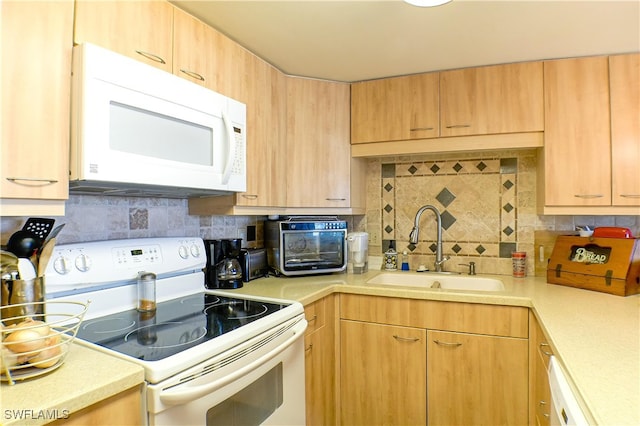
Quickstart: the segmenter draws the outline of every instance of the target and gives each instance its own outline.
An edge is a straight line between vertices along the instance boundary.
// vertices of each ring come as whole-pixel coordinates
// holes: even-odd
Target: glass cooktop
[[[204,293],[201,293],[159,303],[154,313],[144,313],[133,309],[86,321],[81,324],[77,333],[78,338],[144,361],[154,361],[163,359],[227,333],[286,307],[287,305],[229,297]]]

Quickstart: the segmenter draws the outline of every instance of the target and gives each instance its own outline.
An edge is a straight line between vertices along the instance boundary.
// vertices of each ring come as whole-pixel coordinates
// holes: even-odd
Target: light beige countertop
[[[42,425],[60,418],[66,418],[72,413],[138,385],[144,381],[144,372],[141,366],[78,344],[72,344],[63,364],[58,368],[43,376],[16,382],[15,386],[3,382],[0,388],[0,425]]]
[[[366,284],[380,271],[371,271],[362,275],[342,274],[320,275],[295,278],[273,277],[258,279],[244,284],[243,288],[227,292],[233,293],[299,301],[305,305],[333,293],[347,293],[474,303],[522,306],[533,309],[547,335],[554,350],[570,379],[588,417],[596,425],[640,425],[640,295],[622,297],[546,283],[544,278],[515,279],[509,276],[490,276],[502,280],[506,290],[501,292],[456,291]],[[14,387],[3,383],[0,389],[0,424],[32,425],[47,423],[44,419],[20,420],[13,416],[13,410],[26,410],[35,415],[39,413],[52,414],[66,410],[74,412],[143,382],[143,369],[137,365],[76,344],[71,349],[63,366],[46,376],[17,383]]]
[[[485,276],[500,279],[505,284],[505,292],[479,292],[416,288],[367,284],[366,282],[381,271],[370,271],[363,275],[341,274],[323,275],[294,278],[287,277],[259,279],[247,283],[240,289],[228,291],[234,293],[294,300],[307,304],[335,292],[502,305],[524,306],[532,309],[549,339],[550,343],[571,381],[583,409],[594,424],[605,425],[640,425],[640,295],[624,297],[546,283],[545,278],[533,278],[516,279],[509,276]]]

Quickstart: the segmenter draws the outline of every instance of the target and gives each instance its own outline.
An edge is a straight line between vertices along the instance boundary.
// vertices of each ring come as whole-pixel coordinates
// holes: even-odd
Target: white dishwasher
[[[548,373],[551,396],[550,425],[555,426],[563,426],[568,425],[583,426],[588,426],[588,423],[568,383],[564,373],[555,356],[551,356],[549,366]]]

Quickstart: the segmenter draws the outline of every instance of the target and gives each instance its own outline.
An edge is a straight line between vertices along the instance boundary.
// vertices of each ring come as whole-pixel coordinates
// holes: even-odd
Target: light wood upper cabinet
[[[528,339],[510,338],[429,330],[427,334],[428,420],[428,425],[527,425],[528,419]]]
[[[545,93],[544,199],[545,206],[611,206],[611,154],[610,131],[610,107],[608,81],[608,57],[591,57],[585,58],[548,61],[544,63]]]
[[[354,83],[351,86],[351,143],[357,143],[402,140],[421,138],[431,138],[439,136],[439,106],[438,102],[439,84],[439,73],[434,73],[421,74]]]
[[[424,329],[342,320],[340,337],[341,359],[341,390],[340,394],[341,410],[341,425],[425,425],[427,412],[426,398],[427,384],[427,360],[426,341],[427,333]]]
[[[454,70],[440,73],[440,136],[474,135],[542,131],[544,123],[542,66],[541,62],[521,63]]]
[[[64,214],[64,202],[68,197],[68,167],[71,61],[73,21],[73,1],[42,1],[32,2],[6,1],[0,2],[1,12],[2,97],[1,140],[1,176],[0,191],[2,198],[2,215],[28,215],[32,214],[55,215]],[[11,206],[16,198],[32,204],[31,206]],[[39,204],[38,200],[48,200],[43,204]]]
[[[76,12],[74,41],[79,44],[83,42],[89,42],[130,57],[172,73],[173,19],[173,6],[166,1],[152,0],[125,0],[103,1],[76,0]]]
[[[622,206],[640,206],[640,58],[639,54],[609,56],[610,93],[611,107],[611,141],[612,163],[612,204]]]
[[[172,61],[174,74],[193,82],[213,90],[216,85],[216,74],[214,65],[211,57],[213,53],[218,34],[215,30],[192,16],[177,8],[173,8],[173,42]]]
[[[294,77],[287,77],[287,169],[288,173],[287,184],[287,207],[350,207],[350,178],[349,109],[349,84]]]

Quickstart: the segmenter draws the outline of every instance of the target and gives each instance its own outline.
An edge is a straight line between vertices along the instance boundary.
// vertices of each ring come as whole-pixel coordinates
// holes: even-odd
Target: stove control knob
[[[184,245],[181,245],[178,251],[181,258],[186,259],[188,258],[189,254],[188,250],[187,249]]]
[[[193,244],[190,248],[191,255],[196,258],[200,257],[200,251],[199,247],[195,244]]]
[[[61,275],[65,275],[69,273],[71,269],[70,260],[63,256],[59,256],[61,257],[56,258],[53,263],[53,267],[56,272]]]
[[[91,267],[91,260],[88,256],[84,254],[80,254],[75,260],[75,265],[77,269],[81,272],[87,272]]]

